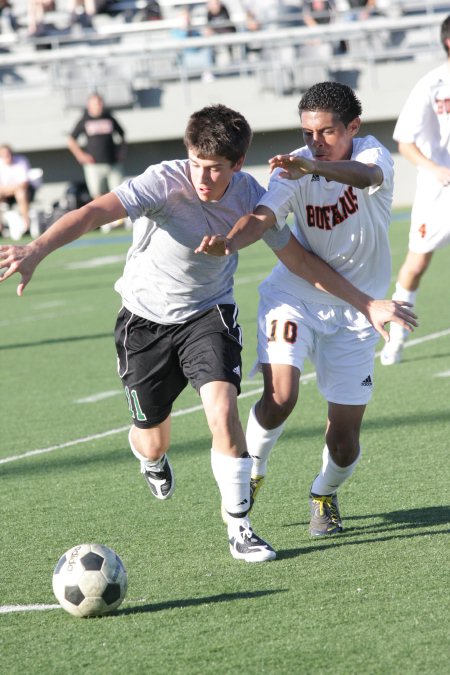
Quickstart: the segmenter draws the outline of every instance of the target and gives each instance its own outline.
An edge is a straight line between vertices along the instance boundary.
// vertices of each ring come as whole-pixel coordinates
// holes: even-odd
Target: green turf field
[[[376,364],[376,392],[366,414],[362,435],[363,459],[351,480],[341,489],[340,502],[346,532],[327,541],[309,539],[307,490],[320,465],[326,409],[311,375],[301,389],[300,401],[271,459],[270,472],[253,511],[254,528],[279,551],[276,562],[254,565],[236,561],[229,554],[217,489],[211,473],[209,432],[195,392],[186,390],[175,406],[171,459],[177,479],[176,493],[169,502],[154,501],[127,446],[128,411],[117,374],[112,332],[120,300],[112,287],[120,273],[130,235],[116,232],[109,235],[95,234],[52,255],[41,265],[22,299],[15,296],[15,278],[0,286],[0,367],[1,377],[0,510],[0,669],[5,675],[77,672],[108,673],[332,674],[441,674],[450,672],[449,601],[450,504],[450,293],[449,248],[437,253],[423,283],[417,306],[420,322],[399,366],[384,368]],[[57,607],[51,588],[52,571],[61,554],[73,545],[89,541],[107,544],[121,555],[129,574],[129,592],[116,614],[98,619],[76,619]],[[242,252],[236,290],[244,336],[244,372],[248,372],[254,359],[257,285],[272,265],[273,255],[262,243]],[[397,214],[391,229],[394,276],[407,249],[407,214]],[[244,381],[240,405],[243,421],[258,396],[261,381]]]

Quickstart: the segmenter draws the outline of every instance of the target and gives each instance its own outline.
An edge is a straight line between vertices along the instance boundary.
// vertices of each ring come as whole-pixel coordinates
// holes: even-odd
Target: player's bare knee
[[[131,441],[137,451],[144,457],[150,460],[155,461],[162,457],[168,449],[169,445],[162,436],[149,433],[152,430],[142,429],[134,426],[131,433]]]
[[[209,406],[207,412],[206,410],[208,425],[213,436],[217,435],[226,436],[233,436],[235,428],[240,424],[239,415],[236,403],[233,401],[226,398],[216,402],[213,406]]]
[[[331,456],[334,462],[339,466],[343,467],[348,466],[354,462],[358,456],[360,451],[359,434],[350,431],[346,433],[327,433],[325,440]]]
[[[269,429],[276,428],[286,421],[296,405],[297,397],[295,393],[291,392],[286,396],[280,395],[276,395],[272,392],[263,396],[256,408],[257,419],[264,428]]]

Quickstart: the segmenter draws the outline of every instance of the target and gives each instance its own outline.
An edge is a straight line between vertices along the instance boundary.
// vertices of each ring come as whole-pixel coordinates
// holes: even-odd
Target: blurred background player
[[[447,61],[422,77],[413,88],[399,116],[393,135],[398,144],[400,154],[417,167],[416,191],[412,208],[408,252],[399,272],[393,299],[415,304],[421,278],[428,268],[435,250],[450,244],[450,15],[441,23],[441,43],[447,55]],[[400,362],[407,334],[401,327],[393,324],[390,331],[390,341],[384,346],[380,358],[382,364],[388,366]]]
[[[125,131],[116,118],[105,108],[103,99],[99,94],[95,93],[89,96],[86,109],[76,124],[68,139],[68,145],[69,149],[82,167],[85,179],[91,198],[94,199],[110,191],[121,183],[123,179],[123,162],[125,158],[126,148]],[[81,146],[78,141],[79,137],[84,137],[85,145]]]
[[[32,199],[34,191],[29,179],[30,165],[29,160],[23,155],[14,153],[9,145],[5,144],[0,146],[0,202],[4,202],[9,208],[17,203],[19,214],[16,231],[10,233],[14,239],[20,239],[22,235],[28,233],[30,228],[30,203]]]
[[[95,93],[89,96],[86,109],[74,128],[68,139],[68,147],[82,167],[87,188],[92,199],[107,193],[120,184],[124,177],[124,161],[127,149],[124,129],[115,117],[105,107],[103,98],[99,94]],[[101,229],[105,234],[113,228],[123,224],[123,220],[103,225]],[[78,141],[79,136],[84,137],[86,144],[82,147]]]

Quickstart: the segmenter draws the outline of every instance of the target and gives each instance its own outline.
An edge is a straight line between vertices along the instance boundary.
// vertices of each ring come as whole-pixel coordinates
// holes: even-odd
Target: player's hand
[[[418,326],[417,316],[411,309],[412,305],[408,302],[392,300],[372,300],[368,306],[365,315],[372,325],[387,343],[389,340],[389,333],[385,328],[385,324],[393,321],[399,324],[404,328],[411,332]]]
[[[304,157],[298,157],[289,154],[285,155],[277,155],[269,160],[270,174],[277,168],[283,169],[280,173],[280,177],[292,180],[296,180],[308,174],[314,173],[314,163],[310,160]]]
[[[96,163],[94,158],[91,154],[84,151],[81,151],[77,157],[80,164],[83,165],[88,164],[92,164]]]
[[[195,249],[194,253],[203,253],[207,255],[218,256],[216,257],[231,255],[234,251],[232,246],[232,242],[223,235],[217,234],[219,235],[208,235],[204,236],[199,246]]]
[[[26,286],[30,280],[36,267],[41,260],[31,243],[27,245],[0,245],[0,282],[5,280],[17,272],[21,275],[21,280],[17,288],[17,294],[21,296]]]
[[[436,179],[445,187],[450,186],[450,168],[441,165],[437,165],[434,172]]]

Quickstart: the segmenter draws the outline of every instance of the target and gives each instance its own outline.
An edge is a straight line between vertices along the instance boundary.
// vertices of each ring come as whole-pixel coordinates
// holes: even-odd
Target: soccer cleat
[[[387,366],[396,364],[401,361],[404,347],[404,341],[390,341],[385,344],[380,354],[380,361],[382,365]]]
[[[251,477],[250,482],[250,509],[252,508],[258,492],[262,486],[264,479],[265,475],[259,475],[254,477]]]
[[[258,476],[250,478],[250,507],[248,513],[252,509],[256,496],[258,492],[262,485],[265,476]],[[222,502],[221,507],[221,516],[224,523],[227,524],[230,516]]]
[[[155,466],[150,468],[143,463],[141,466],[141,471],[143,474],[148,486],[152,493],[157,499],[162,500],[168,499],[172,496],[175,486],[175,481],[172,469],[166,455],[164,455]]]
[[[238,528],[238,535],[229,537],[230,552],[234,559],[243,560],[247,562],[263,562],[272,560],[276,558],[276,552],[270,545],[254,533],[249,520],[245,518]]]
[[[309,499],[311,520],[309,529],[311,536],[327,536],[342,532],[343,528],[341,518],[339,511],[337,495],[316,495],[311,493]]]

